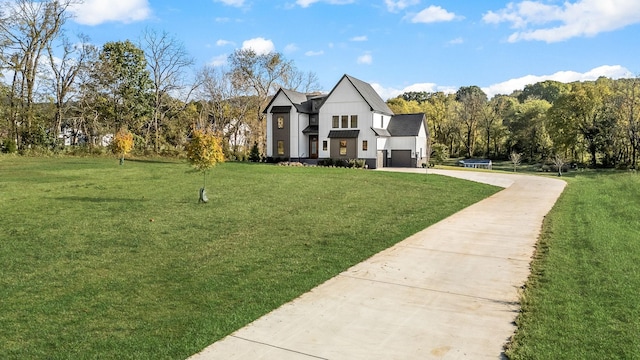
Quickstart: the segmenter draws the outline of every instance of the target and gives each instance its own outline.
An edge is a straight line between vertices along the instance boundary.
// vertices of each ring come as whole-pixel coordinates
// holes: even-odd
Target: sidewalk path
[[[515,330],[514,321],[518,312],[519,289],[525,283],[530,271],[529,266],[543,219],[565,187],[565,181],[546,177],[477,172],[428,169],[429,173],[450,176],[502,186],[506,189],[447,218],[357,265],[194,355],[190,360],[235,359],[275,359],[280,360],[335,359],[499,359],[503,357],[503,347]],[[407,171],[424,173],[425,169],[401,169]]]

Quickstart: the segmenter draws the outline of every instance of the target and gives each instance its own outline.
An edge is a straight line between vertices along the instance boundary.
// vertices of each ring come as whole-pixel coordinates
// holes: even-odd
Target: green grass
[[[191,172],[185,163],[165,161],[128,161],[121,167],[116,159],[92,158],[25,158],[0,156],[0,359],[183,359],[362,260],[498,190],[490,186],[437,176],[322,168],[295,168],[233,163],[218,166],[207,176],[209,204],[197,204],[202,175]]]
[[[545,221],[536,257],[532,266],[532,273],[523,296],[522,312],[518,320],[519,329],[507,353],[511,359],[640,359],[640,252],[640,176],[628,173],[603,172],[599,173],[572,173],[568,186]]]

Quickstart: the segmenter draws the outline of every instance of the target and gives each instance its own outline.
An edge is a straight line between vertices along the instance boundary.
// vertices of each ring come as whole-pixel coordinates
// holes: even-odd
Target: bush
[[[257,142],[256,141],[251,149],[249,156],[249,161],[254,162],[258,162],[262,159],[261,158]]]
[[[2,152],[7,153],[14,153],[17,151],[17,147],[15,141],[11,140],[13,139],[6,138],[8,139],[4,139],[2,143]]]

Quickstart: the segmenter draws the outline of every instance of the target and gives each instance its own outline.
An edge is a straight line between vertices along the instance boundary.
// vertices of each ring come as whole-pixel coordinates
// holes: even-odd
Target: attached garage
[[[412,162],[411,154],[412,150],[391,150],[391,167],[413,167]]]

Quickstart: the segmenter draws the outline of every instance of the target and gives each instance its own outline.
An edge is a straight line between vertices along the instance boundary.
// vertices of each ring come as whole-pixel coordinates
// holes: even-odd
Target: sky
[[[490,96],[508,94],[527,85],[549,79],[565,82],[594,80],[602,76],[615,78],[640,76],[640,0],[531,0],[523,1],[477,0],[187,0],[85,0],[71,9],[74,17],[67,25],[67,32],[87,34],[93,44],[101,47],[105,42],[130,40],[137,44],[145,28],[168,33],[183,43],[187,51],[194,59],[196,68],[208,65],[225,68],[228,55],[241,48],[252,48],[256,53],[279,52],[302,72],[312,72],[317,75],[321,91],[329,92],[345,73],[371,84],[385,100],[408,91],[437,91],[454,92],[462,86],[479,86]]]

